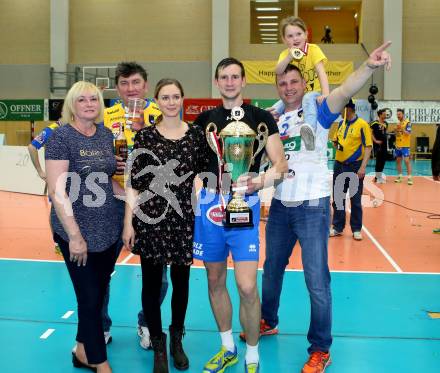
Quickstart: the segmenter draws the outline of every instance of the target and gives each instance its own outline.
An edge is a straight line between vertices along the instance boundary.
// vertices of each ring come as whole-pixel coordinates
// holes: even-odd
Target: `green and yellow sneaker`
[[[233,353],[225,348],[227,347],[222,346],[220,351],[209,360],[204,366],[203,373],[223,373],[226,368],[235,364],[238,362],[238,358],[237,347],[235,346]]]
[[[259,363],[252,363],[246,364],[245,362],[245,373],[259,373]]]

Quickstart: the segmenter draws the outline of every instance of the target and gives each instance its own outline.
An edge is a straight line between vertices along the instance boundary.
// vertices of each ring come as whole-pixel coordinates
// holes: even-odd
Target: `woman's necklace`
[[[74,123],[71,123],[71,126],[76,130],[83,135],[87,137],[89,137],[93,136],[96,132],[96,126],[94,125],[86,130],[86,131],[80,128],[80,126]]]

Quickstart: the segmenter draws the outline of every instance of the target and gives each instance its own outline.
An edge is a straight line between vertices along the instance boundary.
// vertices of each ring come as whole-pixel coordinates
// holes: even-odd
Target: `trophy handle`
[[[211,122],[206,126],[205,133],[208,144],[213,151],[219,157],[217,144],[212,135],[213,134],[216,140],[217,138],[218,140],[217,131],[217,127],[215,123]]]
[[[251,164],[253,165],[255,161],[255,159],[258,154],[265,146],[267,142],[268,136],[268,128],[266,124],[267,123],[262,122],[258,125],[257,130],[257,134],[256,139],[258,142],[258,147],[252,158]]]

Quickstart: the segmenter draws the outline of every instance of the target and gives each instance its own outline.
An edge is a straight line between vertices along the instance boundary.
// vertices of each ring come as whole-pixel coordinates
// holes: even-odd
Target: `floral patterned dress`
[[[134,210],[133,225],[135,232],[135,241],[133,253],[140,255],[146,259],[151,259],[156,264],[168,264],[191,265],[194,227],[194,218],[193,201],[195,206],[194,179],[197,174],[205,170],[207,166],[207,159],[206,155],[209,149],[204,133],[200,127],[193,125],[189,125],[189,129],[181,139],[171,140],[164,137],[160,134],[155,126],[146,127],[136,134],[134,143],[130,183],[132,188],[139,192],[139,206]]]

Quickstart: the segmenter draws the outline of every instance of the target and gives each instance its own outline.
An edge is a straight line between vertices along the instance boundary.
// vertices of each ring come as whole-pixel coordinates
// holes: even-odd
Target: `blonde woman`
[[[116,259],[116,245],[120,231],[113,228],[118,226],[115,202],[111,177],[116,168],[116,162],[113,152],[113,140],[112,133],[102,125],[97,125],[101,120],[104,107],[102,95],[97,87],[90,83],[81,81],[74,84],[67,94],[63,109],[63,124],[51,137],[46,146],[46,167],[48,190],[52,201],[51,218],[55,242],[59,243],[77,298],[78,313],[77,346],[72,358],[74,367],[83,367],[101,373],[107,373],[112,371],[107,359],[101,312],[104,296]]]

